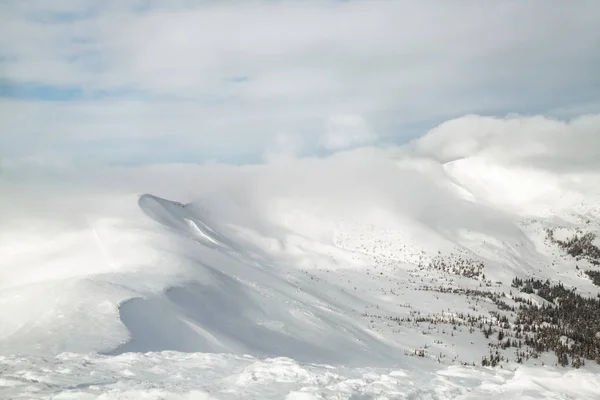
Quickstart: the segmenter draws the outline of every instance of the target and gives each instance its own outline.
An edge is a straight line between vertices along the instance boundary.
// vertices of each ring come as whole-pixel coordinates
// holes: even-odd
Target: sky
[[[545,141],[543,127],[553,126],[553,146],[562,149],[572,128],[586,136],[584,150],[597,143],[598,118],[588,117],[600,111],[600,2],[594,0],[542,0],[520,1],[432,0],[417,1],[349,0],[295,1],[273,0],[226,1],[156,0],[4,0],[0,4],[0,163],[13,164],[58,165],[76,163],[131,165],[162,163],[255,163],[311,155],[325,155],[362,146],[385,146],[406,143],[429,132],[443,138],[438,144],[418,144],[424,152],[436,150],[445,161],[464,154],[467,132],[509,131],[493,141],[509,149],[515,143],[514,114],[542,123],[533,137]],[[460,141],[461,151],[447,150]],[[598,154],[588,150],[587,158]],[[479,137],[476,143],[490,142]]]

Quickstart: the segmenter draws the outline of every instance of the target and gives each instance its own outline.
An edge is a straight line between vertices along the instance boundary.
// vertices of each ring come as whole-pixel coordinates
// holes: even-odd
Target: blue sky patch
[[[146,100],[155,100],[156,96],[136,90],[124,88],[106,89],[95,89],[91,90],[85,89],[79,86],[59,85],[53,85],[38,83],[18,83],[7,81],[0,81],[0,98],[7,98],[27,100],[52,101],[100,100],[110,98],[142,98]]]
[[[82,97],[84,91],[80,88],[71,86],[57,86],[41,84],[17,84],[13,82],[0,82],[0,98],[12,98],[32,100],[65,101],[78,99]]]
[[[247,76],[242,75],[238,76],[235,76],[230,79],[230,81],[236,83],[240,83],[245,82],[250,80],[251,79]]]

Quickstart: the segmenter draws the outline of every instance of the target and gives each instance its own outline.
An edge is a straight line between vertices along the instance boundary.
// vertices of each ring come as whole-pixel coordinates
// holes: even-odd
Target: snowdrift
[[[257,359],[252,357],[221,354],[161,352],[143,354],[133,353],[112,357],[94,355],[86,356],[69,353],[50,358],[24,357],[2,357],[0,363],[3,373],[0,379],[0,392],[5,398],[110,399],[228,400],[247,399],[284,399],[289,400],[390,398],[395,399],[516,399],[575,398],[583,400],[596,400],[600,374],[579,370],[567,373],[553,368],[540,368],[522,367],[518,370],[473,368],[454,366],[428,371],[404,369],[350,368],[311,364],[303,364],[287,358]]]
[[[192,207],[150,195],[142,195],[139,201],[141,209],[164,229],[173,233],[190,266],[190,282],[144,298],[135,298],[120,305],[120,317],[130,334],[130,340],[116,349],[113,353],[174,350],[189,352],[229,352],[262,356],[284,356],[307,362],[342,363],[346,364],[356,362],[389,363],[400,356],[399,350],[382,342],[352,318],[349,312],[359,302],[341,292],[321,293],[301,290],[302,283],[292,285],[285,277],[286,271],[264,259],[260,262],[248,255],[244,248],[252,248],[250,244],[229,239],[219,233],[218,225],[209,226]],[[205,249],[200,253],[193,251],[199,243]]]

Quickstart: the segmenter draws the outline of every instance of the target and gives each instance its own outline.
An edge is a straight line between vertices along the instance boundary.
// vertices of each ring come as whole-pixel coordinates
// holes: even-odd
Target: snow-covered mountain
[[[494,368],[481,366],[483,358],[494,354],[505,333],[511,339],[519,302],[548,303],[538,292],[521,293],[513,278],[533,278],[562,284],[587,298],[600,292],[585,271],[600,270],[592,258],[570,256],[561,244],[574,235],[598,234],[600,219],[600,174],[552,171],[530,165],[505,163],[483,154],[441,161],[396,151],[363,149],[319,159],[285,160],[261,167],[202,167],[172,166],[141,168],[133,172],[112,171],[84,182],[78,179],[48,191],[42,184],[22,182],[0,204],[6,212],[0,232],[0,392],[3,398],[93,398],[99,395],[121,398],[483,398],[543,398],[549,395],[596,399],[600,382],[599,370],[592,360],[580,369],[561,368],[553,351],[530,353],[521,361],[517,346],[497,349],[502,361]],[[492,335],[483,332],[489,325]]]

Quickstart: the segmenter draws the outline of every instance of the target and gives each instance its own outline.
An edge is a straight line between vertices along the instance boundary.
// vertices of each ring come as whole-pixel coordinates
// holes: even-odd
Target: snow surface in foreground
[[[569,370],[546,367],[531,368],[522,366],[516,370],[475,368],[455,366],[427,371],[414,371],[410,369],[349,368],[310,364],[300,364],[288,358],[260,359],[244,356],[192,353],[163,352],[140,354],[131,353],[113,357],[67,353],[55,357],[43,358],[9,356],[0,358],[0,394],[2,398],[93,399],[162,399],[167,400],[184,399],[197,400],[220,399],[276,399],[297,400],[330,399],[550,399],[567,398],[585,400],[597,399],[600,382],[600,375],[583,370]]]

